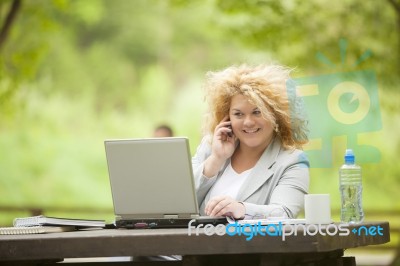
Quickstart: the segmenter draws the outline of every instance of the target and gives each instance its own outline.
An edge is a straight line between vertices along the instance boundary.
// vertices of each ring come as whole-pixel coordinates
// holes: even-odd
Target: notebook
[[[152,138],[142,139],[104,140],[115,216],[116,216],[115,224],[117,228],[155,228],[178,227],[187,227],[189,222],[193,219],[192,225],[210,223],[215,224],[227,222],[225,217],[200,217],[195,188],[188,139],[183,137],[173,137],[169,138]]]
[[[73,226],[23,226],[20,226],[16,227],[0,227],[0,235],[9,235],[30,234],[37,234],[50,233],[54,233],[72,231],[76,230],[77,229]]]
[[[105,227],[105,220],[99,220],[77,219],[64,218],[56,217],[50,217],[42,215],[38,215],[40,216],[36,216],[17,218],[14,219],[13,224],[15,227],[26,226],[30,226],[55,225],[59,225],[57,226],[64,225],[75,226],[80,228],[95,227]]]

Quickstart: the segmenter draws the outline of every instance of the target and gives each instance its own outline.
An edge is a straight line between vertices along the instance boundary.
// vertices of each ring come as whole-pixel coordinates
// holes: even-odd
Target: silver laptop
[[[116,226],[126,228],[154,228],[177,227],[187,227],[189,221],[196,219],[193,225],[200,223],[225,223],[226,219],[222,218],[200,217],[194,182],[188,139],[181,137],[167,138],[130,139],[124,140],[105,140],[105,147],[114,208],[116,219]]]

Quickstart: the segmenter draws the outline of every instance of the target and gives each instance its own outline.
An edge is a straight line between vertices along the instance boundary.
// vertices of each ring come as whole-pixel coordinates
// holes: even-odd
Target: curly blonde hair
[[[205,93],[205,99],[208,104],[209,108],[206,119],[205,128],[206,133],[213,134],[216,127],[224,117],[228,116],[232,97],[239,94],[246,96],[250,103],[258,107],[262,113],[264,119],[268,120],[276,130],[276,134],[281,140],[283,147],[286,149],[303,148],[301,147],[308,142],[307,129],[307,123],[301,98],[297,97],[294,84],[290,79],[289,75],[291,70],[285,67],[277,65],[267,65],[249,66],[245,64],[238,66],[232,66],[218,72],[209,72],[206,74]]]

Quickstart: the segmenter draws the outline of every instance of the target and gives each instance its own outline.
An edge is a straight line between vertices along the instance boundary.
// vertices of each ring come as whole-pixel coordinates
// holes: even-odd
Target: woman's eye
[[[239,117],[243,115],[240,113],[234,113],[234,116]]]
[[[258,115],[262,114],[261,113],[261,111],[260,110],[257,110],[253,111],[253,114]]]

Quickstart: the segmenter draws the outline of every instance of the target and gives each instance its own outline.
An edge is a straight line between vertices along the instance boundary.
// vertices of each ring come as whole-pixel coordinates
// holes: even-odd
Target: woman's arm
[[[216,176],[210,178],[203,175],[203,172],[206,159],[211,155],[210,137],[206,135],[202,140],[196,151],[195,155],[192,159],[192,166],[194,175],[195,187],[197,195],[198,203],[201,204],[205,197],[207,193],[214,183],[216,179]]]

